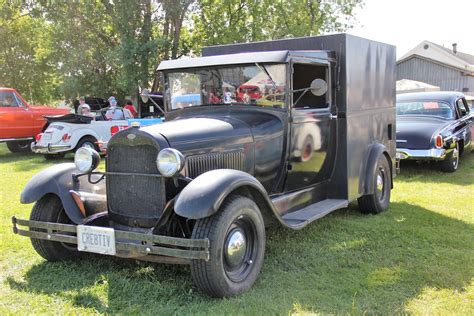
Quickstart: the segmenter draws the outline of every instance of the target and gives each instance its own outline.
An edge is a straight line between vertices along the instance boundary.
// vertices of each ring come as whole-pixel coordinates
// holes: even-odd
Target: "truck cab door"
[[[319,184],[330,179],[335,164],[336,148],[337,113],[333,100],[331,77],[331,63],[322,63],[294,62],[292,68],[291,88],[293,92],[290,98],[292,106],[291,111],[290,127],[289,162],[287,175],[285,183],[285,191],[291,191]],[[314,79],[323,79],[327,85],[327,92],[319,96],[314,95],[310,89],[304,92],[304,88],[310,87]]]

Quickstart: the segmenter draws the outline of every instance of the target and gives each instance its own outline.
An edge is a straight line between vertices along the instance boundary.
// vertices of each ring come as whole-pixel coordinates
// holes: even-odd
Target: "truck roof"
[[[164,70],[190,68],[223,65],[247,64],[260,63],[284,63],[288,61],[290,57],[310,57],[324,59],[331,59],[332,57],[330,51],[302,51],[280,50],[279,51],[251,52],[201,57],[172,60],[162,61],[156,70]]]

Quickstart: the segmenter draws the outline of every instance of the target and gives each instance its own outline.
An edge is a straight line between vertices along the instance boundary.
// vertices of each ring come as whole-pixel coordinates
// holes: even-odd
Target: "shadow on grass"
[[[273,227],[267,233],[267,251],[264,266],[258,281],[249,292],[234,298],[218,300],[208,298],[196,292],[189,275],[189,268],[140,263],[112,258],[94,257],[74,263],[42,263],[34,266],[19,280],[8,278],[7,283],[14,290],[50,295],[60,296],[78,306],[91,308],[98,312],[173,313],[287,313],[294,310],[328,313],[403,313],[405,304],[419,295],[427,287],[463,291],[474,276],[473,257],[474,232],[472,225],[407,203],[393,203],[388,212],[375,216],[365,216],[358,213],[353,207],[335,212],[300,232]]]
[[[465,152],[461,158],[459,163],[459,167],[457,171],[453,173],[447,173],[441,171],[440,163],[434,162],[402,161],[400,168],[401,172],[397,177],[397,181],[410,182],[441,183],[447,183],[465,186],[473,183],[474,179],[474,152]]]

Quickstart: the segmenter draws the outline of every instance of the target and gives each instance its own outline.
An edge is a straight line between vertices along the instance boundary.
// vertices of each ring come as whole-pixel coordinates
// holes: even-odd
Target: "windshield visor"
[[[285,108],[286,79],[286,64],[259,64],[253,65],[214,68],[201,68],[184,71],[168,73],[166,77],[167,88],[165,96],[167,104],[168,110],[175,110],[190,107],[213,105],[252,105],[279,108]]]

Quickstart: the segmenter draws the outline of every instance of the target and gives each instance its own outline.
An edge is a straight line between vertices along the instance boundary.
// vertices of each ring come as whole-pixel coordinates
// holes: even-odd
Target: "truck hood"
[[[62,109],[44,106],[30,106],[30,108],[34,111],[40,112],[43,115],[50,115],[48,116],[57,115],[63,115],[71,113],[69,109]]]
[[[228,117],[198,118],[187,118],[175,120],[156,125],[149,126],[141,128],[142,131],[152,134],[160,133],[166,139],[171,147],[178,149],[184,152],[189,151],[206,151],[226,147],[230,147],[239,146],[239,144],[251,143],[254,140],[249,126],[238,120]]]
[[[397,116],[396,132],[397,146],[398,148],[421,149],[427,149],[431,148],[431,140],[434,134],[438,134],[441,130],[450,124],[450,121],[443,119],[434,117],[422,116],[409,116],[405,117],[401,116]]]

